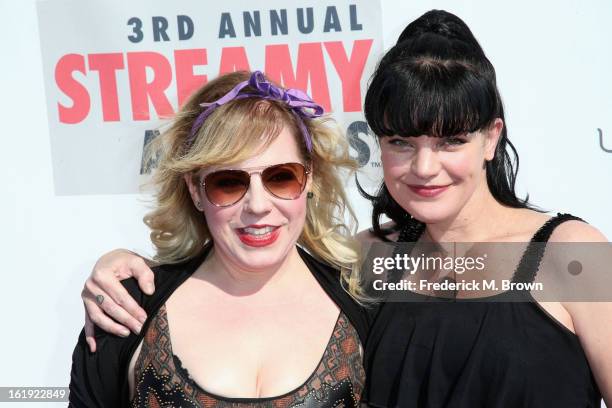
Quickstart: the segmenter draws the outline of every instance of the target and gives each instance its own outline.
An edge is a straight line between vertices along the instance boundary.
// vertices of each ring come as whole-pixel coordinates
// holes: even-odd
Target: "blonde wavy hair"
[[[235,72],[218,77],[196,91],[149,147],[148,156],[157,159],[157,167],[151,182],[155,188],[153,210],[144,217],[144,222],[151,230],[150,237],[156,249],[155,261],[162,263],[178,263],[198,256],[211,238],[204,216],[195,207],[184,179],[185,175],[214,165],[229,165],[246,160],[265,148],[275,139],[285,126],[289,127],[296,139],[305,162],[312,164],[312,199],[308,200],[306,222],[297,243],[315,256],[341,270],[343,287],[357,300],[363,298],[358,271],[359,245],[353,237],[357,227],[355,214],[348,202],[340,175],[344,171],[348,176],[357,169],[356,162],[348,155],[348,144],[331,118],[302,119],[312,138],[312,151],[308,152],[296,118],[288,105],[280,101],[254,97],[234,100],[217,108],[203,123],[190,147],[186,143],[194,122],[203,109],[200,104],[217,100],[241,82],[250,79],[250,72]],[[253,93],[252,89],[248,86],[240,92]]]

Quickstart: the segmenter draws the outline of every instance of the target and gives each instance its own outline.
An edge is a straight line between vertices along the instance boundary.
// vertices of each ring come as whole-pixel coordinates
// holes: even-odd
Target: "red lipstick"
[[[411,191],[422,197],[428,198],[432,198],[437,196],[444,192],[450,185],[442,186],[434,186],[412,185],[408,185]]]
[[[245,244],[252,247],[262,247],[270,245],[276,241],[280,233],[280,227],[268,225],[250,225],[246,227],[235,229],[240,240]]]

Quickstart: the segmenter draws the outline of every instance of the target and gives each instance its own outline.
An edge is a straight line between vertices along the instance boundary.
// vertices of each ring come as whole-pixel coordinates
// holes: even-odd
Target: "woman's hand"
[[[145,312],[129,294],[120,281],[134,276],[143,292],[150,295],[154,292],[154,275],[144,259],[133,252],[123,249],[118,249],[103,255],[96,263],[90,276],[85,283],[81,296],[85,307],[85,330],[86,340],[92,353],[96,351],[96,343],[94,337],[94,324],[107,332],[124,337],[128,336],[131,330],[135,333],[139,333],[147,316]]]

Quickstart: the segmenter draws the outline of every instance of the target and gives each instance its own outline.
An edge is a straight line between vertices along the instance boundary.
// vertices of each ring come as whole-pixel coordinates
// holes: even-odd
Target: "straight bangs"
[[[365,114],[367,122],[374,133],[380,137],[397,135],[406,137],[425,135],[437,137],[448,137],[475,131],[489,126],[501,112],[501,100],[496,90],[494,81],[479,73],[477,67],[467,62],[448,60],[441,60],[434,57],[418,57],[397,61],[377,70],[366,95],[365,104]]]
[[[238,163],[248,159],[266,149],[278,136],[285,126],[289,126],[291,132],[295,135],[301,135],[295,117],[277,102],[254,97],[235,100],[217,108],[205,121],[198,133],[193,144],[181,161],[183,165],[191,167],[191,170],[220,165],[226,166]],[[302,137],[297,137],[296,140],[299,144],[302,155],[306,158],[306,147]]]

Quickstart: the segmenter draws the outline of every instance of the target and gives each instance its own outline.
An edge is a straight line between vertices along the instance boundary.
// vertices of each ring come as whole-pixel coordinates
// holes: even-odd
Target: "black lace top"
[[[365,381],[359,338],[355,329],[344,314],[340,313],[324,353],[317,367],[303,384],[295,389],[277,397],[259,398],[227,398],[210,393],[193,381],[179,359],[173,352],[165,306],[162,306],[145,335],[142,348],[135,365],[134,374],[136,380],[135,395],[131,406],[135,408],[154,407],[251,407],[357,407]]]

